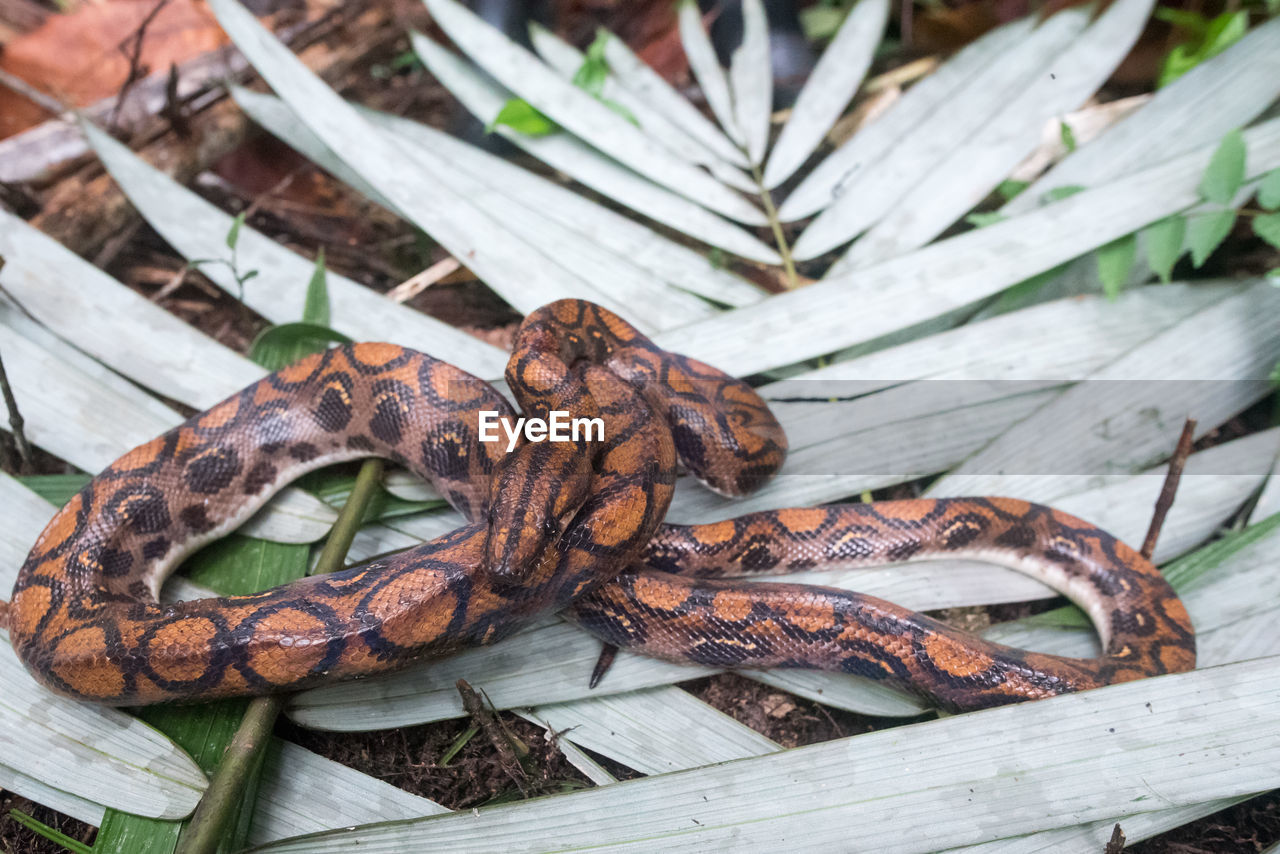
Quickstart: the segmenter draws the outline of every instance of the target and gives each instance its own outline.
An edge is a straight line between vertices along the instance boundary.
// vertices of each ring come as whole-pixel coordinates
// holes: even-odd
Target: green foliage
[[[1083,191],[1085,187],[1077,185],[1067,185],[1053,188],[1043,194],[1041,201],[1042,204],[1050,204],[1070,197]]]
[[[11,809],[8,814],[17,822],[38,835],[53,842],[74,854],[92,854],[93,848],[53,828],[48,826],[31,816],[16,809]]]
[[[326,326],[330,323],[330,303],[328,298],[324,247],[319,248],[312,276],[309,282],[305,297],[302,318],[302,322]]]
[[[246,216],[244,212],[240,212],[234,219],[224,239],[225,244],[231,251],[231,259],[214,258],[194,259],[187,262],[186,269],[198,269],[204,265],[214,265],[219,264],[228,268],[236,282],[239,299],[243,300],[244,294],[244,285],[260,273],[256,269],[242,272],[238,267],[237,245]]]
[[[1280,249],[1280,213],[1270,213],[1254,217],[1252,225],[1255,234],[1276,249]]]
[[[1245,172],[1246,149],[1242,132],[1238,129],[1230,132],[1225,136],[1214,153],[1200,183],[1199,187],[1202,197],[1208,201],[1224,205],[1229,204],[1242,185]]]
[[[332,344],[352,343],[349,337],[328,327],[315,324],[298,322],[269,327],[257,336],[251,346],[249,356],[252,361],[270,370],[278,370],[310,354],[322,351]]]
[[[1228,236],[1237,216],[1237,211],[1228,209],[1191,216],[1187,232],[1188,243],[1191,251],[1193,265],[1198,269]]]
[[[184,568],[189,578],[224,595],[243,595],[275,586],[305,576],[309,546],[282,544],[232,535],[205,548],[188,560]],[[248,700],[234,699],[210,702],[199,706],[151,706],[138,711],[138,716],[170,737],[191,756],[205,772],[213,771],[236,730]],[[145,818],[108,808],[92,849],[95,854],[134,854],[143,850],[152,854],[169,854],[175,850],[186,822]],[[256,778],[245,787],[240,823],[225,837],[222,851],[235,851],[243,847],[257,790]],[[64,504],[74,493],[72,476],[43,476],[23,479],[25,484],[50,498],[61,497]],[[81,851],[58,839],[54,840],[74,851]],[[39,828],[27,825],[45,837]]]
[[[508,100],[485,128],[487,134],[491,132],[498,126],[505,125],[526,136],[537,137],[545,136],[558,131],[559,127],[525,100],[518,98]]]
[[[1060,140],[1068,153],[1074,152],[1077,148],[1077,142],[1072,128],[1065,122],[1059,121],[1059,128]]]
[[[573,85],[588,93],[610,109],[633,124],[639,125],[637,119],[625,106],[603,96],[603,89],[609,73],[609,68],[604,53],[610,34],[602,28],[587,50],[583,61],[572,78]],[[522,98],[512,98],[507,101],[486,128],[486,132],[490,132],[499,125],[505,125],[524,135],[534,137],[546,136],[560,129],[555,123]]]
[[[1259,205],[1265,210],[1274,211],[1280,208],[1280,169],[1275,169],[1265,175],[1259,187],[1257,197]]]
[[[1243,37],[1248,27],[1248,12],[1244,10],[1223,13],[1211,19],[1197,12],[1160,7],[1153,12],[1156,18],[1167,22],[1190,36],[1189,40],[1174,47],[1163,61],[1157,83],[1159,87],[1166,86],[1201,63],[1222,52]]]
[[[1109,299],[1116,299],[1128,278],[1136,259],[1137,241],[1135,234],[1130,234],[1104,245],[1097,250],[1098,275],[1103,285],[1104,291]]]
[[[362,523],[366,523],[410,515],[447,506],[443,499],[415,501],[400,498],[379,488],[370,498],[364,508]],[[344,506],[356,485],[356,476],[327,470],[306,474],[297,482],[297,486],[315,495],[326,503],[337,508]]]
[[[965,222],[978,228],[989,226],[1006,220],[1007,216],[997,211],[991,211],[987,212],[979,212],[970,214],[965,217]]]
[[[601,30],[587,50],[583,62],[572,79],[572,83],[579,88],[598,98],[601,96],[609,70],[604,54],[604,50],[610,36],[606,31]]]
[[[1159,221],[1147,227],[1144,233],[1147,261],[1151,271],[1157,275],[1163,283],[1169,284],[1173,267],[1182,253],[1187,223],[1184,217],[1176,215]]]
[[[1275,535],[1280,527],[1280,512],[1240,530],[1228,533],[1221,538],[1162,567],[1162,573],[1179,594],[1184,594],[1234,555],[1270,536]],[[1068,605],[1022,619],[1020,623],[1024,625],[1064,628],[1090,628],[1092,624],[1088,617],[1076,605]]]
[[[1027,189],[1030,185],[1028,181],[1014,180],[1010,179],[1001,182],[996,189],[996,193],[1006,202],[1011,200]]]
[[[315,268],[308,285],[303,308],[303,321],[272,326],[262,331],[252,343],[249,356],[254,362],[270,370],[277,370],[313,353],[321,352],[333,344],[352,343],[349,337],[329,327],[330,311],[325,268],[325,254],[322,247],[317,256]]]
[[[19,475],[15,478],[26,487],[48,502],[57,506],[61,506],[66,503],[91,480],[91,475],[80,473],[71,474]]]
[[[605,56],[605,48],[611,36],[606,30],[600,29],[594,41],[587,49],[583,62],[572,79],[574,85],[590,94],[607,107],[634,125],[639,126],[638,121],[628,108],[603,96],[603,87],[610,71]]]

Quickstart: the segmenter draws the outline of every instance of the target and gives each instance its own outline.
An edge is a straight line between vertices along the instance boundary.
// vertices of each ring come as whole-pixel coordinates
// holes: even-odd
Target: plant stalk
[[[240,803],[248,780],[260,765],[277,718],[285,703],[286,695],[278,694],[254,698],[250,701],[242,720],[177,846],[176,854],[214,854],[236,819],[236,808]],[[353,489],[332,528],[321,552],[313,574],[331,573],[342,568],[353,538],[361,526],[365,510],[381,478],[384,463],[379,459],[369,459],[362,464]]]
[[[782,259],[784,271],[786,275],[786,286],[790,291],[799,287],[799,282],[793,258],[769,190],[763,185],[763,176],[758,166],[752,166],[752,175],[757,184],[769,224],[774,236],[776,246]]]

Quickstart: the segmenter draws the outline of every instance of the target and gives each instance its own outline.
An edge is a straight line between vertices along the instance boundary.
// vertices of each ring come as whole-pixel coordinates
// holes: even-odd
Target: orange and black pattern
[[[387,344],[359,344],[327,351],[275,373],[114,462],[53,518],[22,567],[8,614],[13,647],[36,678],[58,693],[97,702],[129,705],[292,690],[324,680],[368,675],[504,638],[538,612],[562,610],[610,643],[669,659],[731,668],[785,666],[839,670],[900,682],[943,706],[970,709],[1194,667],[1194,639],[1186,612],[1155,567],[1105,532],[1052,509],[1006,499],[921,500],[759,513],[712,525],[662,526],[675,481],[676,458],[713,490],[737,496],[760,486],[779,469],[786,452],[786,437],[763,401],[747,385],[699,362],[663,351],[615,315],[584,301],[562,300],[530,314],[518,332],[506,379],[525,416],[545,417],[552,409],[605,421],[603,442],[526,443],[506,455],[504,443],[479,442],[479,412],[515,413],[488,384],[432,357]],[[431,481],[470,522],[461,529],[398,555],[246,596],[157,604],[155,594],[164,578],[186,555],[242,523],[288,481],[325,464],[371,455],[386,457]],[[871,597],[815,586],[750,583],[734,576],[958,555],[980,555],[1036,576],[1086,607],[1103,635],[1107,653],[1098,660],[1064,659],[1000,647]]]
[[[964,710],[1040,698],[1195,667],[1195,637],[1186,610],[1158,569],[1134,550],[1096,527],[1049,507],[1001,497],[903,500],[755,513],[716,524],[662,527],[635,566],[579,601],[570,613],[574,620],[610,644],[656,657],[722,668],[793,667],[847,672],[905,687],[944,709]],[[1082,661],[997,645],[872,596],[810,585],[745,583],[733,579],[749,575],[958,557],[985,559],[1033,575],[1072,598],[1090,614],[1103,637],[1105,655]]]

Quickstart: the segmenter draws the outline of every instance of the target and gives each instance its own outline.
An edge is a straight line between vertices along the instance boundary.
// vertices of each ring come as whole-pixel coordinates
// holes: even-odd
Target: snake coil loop
[[[357,344],[326,351],[274,373],[110,464],[52,518],[21,568],[9,611],[11,640],[36,679],[56,692],[93,702],[131,705],[294,690],[323,680],[364,676],[504,638],[538,613],[557,609],[612,644],[668,659],[722,667],[805,667],[843,671],[895,682],[951,709],[973,708],[1062,693],[1195,666],[1194,635],[1185,608],[1155,567],[1115,537],[1051,508],[1000,498],[917,500],[772,511],[706,525],[662,525],[676,478],[676,457],[710,488],[732,497],[759,487],[780,468],[788,446],[781,427],[751,387],[703,363],[662,350],[617,316],[583,300],[560,300],[529,315],[518,332],[505,379],[527,416],[548,418],[555,410],[604,421],[603,441],[526,442],[507,455],[500,443],[479,441],[481,412],[512,420],[516,413],[490,385],[432,357],[389,344]],[[186,555],[240,525],[286,483],[325,464],[373,455],[385,457],[430,480],[468,522],[457,530],[398,555],[250,595],[157,604],[158,587]],[[1037,577],[1085,607],[1102,634],[1106,653],[1098,659],[1065,659],[992,644],[881,600],[827,587],[743,582],[748,574],[958,556],[981,556]]]

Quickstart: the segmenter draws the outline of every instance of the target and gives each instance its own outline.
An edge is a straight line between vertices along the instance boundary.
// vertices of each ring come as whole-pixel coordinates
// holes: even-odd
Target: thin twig
[[[758,166],[752,166],[752,175],[758,186],[760,195],[763,202],[768,221],[774,236],[775,242],[782,260],[786,278],[786,287],[791,290],[797,289],[800,285],[791,252],[769,190],[764,186],[762,174]]]
[[[241,722],[177,846],[177,854],[214,854],[233,820],[248,778],[261,762],[265,745],[269,743],[274,724],[287,698],[284,694],[253,698]],[[329,573],[341,569],[352,541],[363,521],[364,512],[381,478],[383,466],[381,459],[370,459],[363,463],[352,491],[333,526],[315,567],[314,574]]]
[[[456,685],[464,707],[475,725],[486,733],[498,754],[502,767],[523,795],[528,795],[528,775],[520,760],[529,754],[529,747],[506,727],[490,706],[480,696],[472,686],[463,679],[458,679]]]
[[[21,462],[21,473],[27,473],[33,470],[34,466],[33,452],[24,432],[24,421],[21,415],[6,374],[2,359],[0,359],[0,393],[3,397],[7,412],[11,432],[14,444]]]
[[[392,288],[385,296],[397,303],[403,303],[416,296],[428,287],[460,269],[462,265],[457,259],[450,256],[439,261]]]
[[[133,34],[120,42],[116,47],[129,62],[128,75],[118,91],[115,105],[108,120],[108,128],[112,131],[116,130],[118,116],[128,94],[134,85],[149,72],[141,66],[141,55],[147,29],[170,0],[159,0],[155,7],[147,14]]]
[[[1184,467],[1192,448],[1196,423],[1195,419],[1187,419],[1169,465],[1161,492],[1157,500],[1150,525],[1140,551],[1143,556],[1150,559],[1153,553],[1167,514],[1173,503]]]

